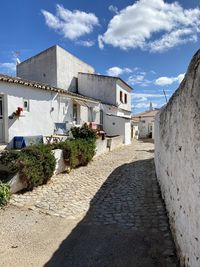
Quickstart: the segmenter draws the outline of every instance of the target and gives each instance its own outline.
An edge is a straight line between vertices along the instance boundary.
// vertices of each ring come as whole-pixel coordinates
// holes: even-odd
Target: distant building
[[[159,110],[157,109],[155,110],[151,110],[137,114],[133,116],[132,117],[132,130],[137,129],[136,136],[139,138],[150,138],[154,139],[154,124],[155,116]]]

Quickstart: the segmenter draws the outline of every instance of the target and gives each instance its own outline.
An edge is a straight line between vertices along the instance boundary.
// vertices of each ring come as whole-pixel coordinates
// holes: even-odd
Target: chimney
[[[151,101],[150,104],[149,111],[152,111],[153,109],[153,105]]]

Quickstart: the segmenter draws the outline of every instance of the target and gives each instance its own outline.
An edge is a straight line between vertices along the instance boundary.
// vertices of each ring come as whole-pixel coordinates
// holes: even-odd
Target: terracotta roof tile
[[[78,94],[71,92],[55,87],[50,86],[50,85],[33,81],[22,79],[18,77],[8,76],[9,75],[0,74],[0,81],[6,82],[9,83],[13,83],[20,84],[25,86],[34,87],[39,89],[48,91],[52,91],[64,94],[72,97],[73,98],[85,100],[92,102],[96,102],[99,103],[101,102],[95,99]]]

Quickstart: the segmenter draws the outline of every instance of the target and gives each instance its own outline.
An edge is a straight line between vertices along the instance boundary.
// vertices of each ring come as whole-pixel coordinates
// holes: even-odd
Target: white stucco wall
[[[131,89],[125,84],[120,80],[112,77],[110,77],[99,75],[92,75],[83,73],[79,73],[78,78],[78,92],[83,95],[93,97],[91,98],[97,99],[106,104],[108,104],[118,106],[118,111],[120,110],[120,115],[125,115],[123,114],[127,112],[130,116],[129,112],[131,112]],[[121,102],[120,99],[120,90],[123,94],[123,102]],[[127,103],[124,102],[125,100],[124,95],[126,94],[127,96]]]
[[[145,121],[145,122],[140,121],[138,125],[139,131],[139,138],[147,138],[149,134],[148,127],[148,122]]]
[[[22,62],[16,66],[17,77],[18,77],[29,80],[36,81],[44,83],[49,84],[56,87],[57,85],[57,70],[56,72],[57,65],[56,50],[56,46],[54,46]]]
[[[172,97],[166,107],[156,115],[155,126],[155,160],[157,176],[161,187],[163,197],[165,201],[169,216],[171,226],[176,242],[179,253],[181,257],[181,266],[200,267],[200,160],[200,83],[200,51],[198,51],[190,65],[185,78],[180,87]]]
[[[125,116],[123,117],[131,118],[131,112],[129,111],[123,110],[117,107],[109,105],[101,104],[101,108],[105,114],[111,114],[119,116]]]
[[[80,106],[80,124],[83,124],[89,122],[95,122],[96,124],[100,124],[100,104],[95,104],[87,103],[87,106],[81,101],[78,102],[83,105]],[[90,108],[92,109],[89,109]]]
[[[111,105],[116,105],[116,79],[98,75],[94,75],[78,73],[78,93],[79,93],[83,95],[88,96],[101,101],[104,103],[113,104]]]
[[[56,46],[57,56],[57,87],[69,90],[69,91],[76,92],[77,90],[77,85],[78,81],[77,80],[78,76],[78,72],[94,73],[94,68],[79,59],[68,52],[62,48],[58,46]]]
[[[123,136],[123,143],[127,145],[131,143],[131,122],[128,120],[120,117],[114,116],[112,116],[104,114],[103,122],[104,122],[103,126],[104,130],[108,136],[112,136],[119,135]]]
[[[139,130],[138,125],[132,125],[132,138],[134,139],[138,139],[139,137]]]
[[[138,124],[139,130],[139,138],[149,138],[150,131],[151,133],[152,131],[152,139],[154,134],[153,132],[154,130],[154,117],[141,117],[141,119]],[[151,132],[149,126],[151,125],[152,126],[152,130]]]
[[[44,51],[17,65],[17,76],[26,79],[46,83],[53,86],[71,91],[76,92],[77,86],[77,82],[78,72],[85,72],[94,73],[94,68],[82,61],[68,52],[62,48],[58,46],[54,46]]]
[[[5,121],[5,126],[7,129],[5,142],[11,142],[14,136],[25,136],[46,135],[50,135],[54,133],[55,122],[56,123],[62,122],[69,123],[73,121],[73,100],[67,96],[39,89],[12,83],[0,82],[0,94],[4,94],[6,97],[6,102],[7,102],[4,115]],[[8,118],[16,111],[17,107],[23,107],[23,99],[29,100],[29,111],[23,111],[21,117]],[[87,122],[88,112],[88,108],[85,106],[80,106],[80,120],[81,124]],[[96,122],[99,123],[99,113],[97,113],[96,118]],[[100,105],[92,103],[93,106]]]
[[[118,107],[120,108],[131,112],[131,89],[128,89],[127,86],[125,88],[120,81],[117,81],[116,90],[116,100],[119,106]],[[120,91],[122,92],[123,96],[123,102],[120,101]],[[127,96],[127,103],[125,103],[125,99],[124,95],[126,94]]]

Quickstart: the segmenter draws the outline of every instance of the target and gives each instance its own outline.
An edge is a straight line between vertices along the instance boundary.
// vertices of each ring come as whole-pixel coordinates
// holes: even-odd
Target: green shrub
[[[95,140],[93,139],[86,140],[82,139],[75,139],[73,140],[68,140],[64,142],[57,144],[55,148],[62,149],[63,151],[63,156],[66,163],[68,165],[72,168],[74,168],[80,166],[84,166],[88,164],[92,159],[95,153]]]
[[[23,149],[19,151],[10,150],[3,152],[0,158],[0,163],[5,166],[9,169],[10,173],[15,173],[19,172],[19,176],[22,181],[26,184],[28,189],[31,189],[36,186],[46,183],[54,173],[56,162],[55,158],[49,146],[43,145],[35,145]]]
[[[10,189],[9,185],[0,181],[0,207],[5,206],[8,202],[10,198]]]
[[[86,139],[78,139],[68,140],[57,144],[49,145],[36,145],[25,148],[20,151],[8,150],[2,153],[0,157],[0,164],[5,166],[9,170],[7,171],[2,170],[3,176],[4,181],[7,181],[5,177],[7,172],[9,174],[14,174],[19,172],[19,176],[22,181],[26,184],[27,189],[31,189],[35,187],[46,183],[50,179],[54,172],[56,163],[56,160],[51,150],[57,148],[63,150],[63,156],[66,163],[71,168],[75,168],[79,166],[83,166],[87,165],[89,161],[91,161],[95,153],[95,139],[93,134],[90,135],[88,134]]]
[[[20,156],[20,151],[12,150],[6,150],[1,154],[0,159],[0,164],[6,166],[7,170],[10,174],[14,174],[18,172],[18,167],[16,163]]]
[[[95,153],[95,141],[94,139],[88,140],[80,139],[78,139],[74,141],[76,146],[77,146],[78,156],[78,162],[79,166],[84,166],[88,164],[92,159]]]
[[[89,128],[87,124],[85,124],[81,127],[72,127],[71,130],[72,134],[75,139],[86,139],[84,140],[96,139],[96,131],[90,128]]]
[[[75,143],[75,140],[70,140],[72,141],[66,141],[59,144],[58,143],[58,148],[63,150],[63,156],[66,163],[68,165],[72,168],[76,168],[74,167],[78,166],[78,160],[77,153],[78,155],[77,147]]]
[[[31,146],[24,149],[21,152],[20,158],[17,163],[18,163],[19,173],[21,179],[26,183],[27,183],[28,189],[32,189],[34,187],[44,184],[50,179],[54,172],[56,163],[55,157],[49,147],[45,145],[34,145],[36,146]]]

